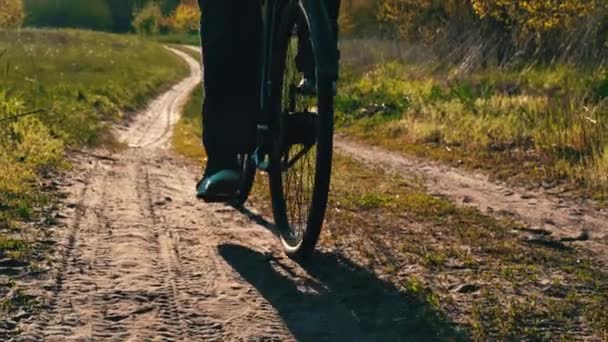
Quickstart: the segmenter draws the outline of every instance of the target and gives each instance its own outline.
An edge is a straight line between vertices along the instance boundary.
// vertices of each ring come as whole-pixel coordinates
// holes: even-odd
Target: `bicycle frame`
[[[335,91],[335,84],[338,78],[338,62],[336,36],[332,31],[328,14],[323,1],[319,0],[262,0],[261,12],[263,27],[262,67],[260,100],[261,116],[258,121],[258,148],[254,154],[254,161],[258,169],[268,171],[267,155],[272,139],[272,132],[275,119],[282,109],[276,108],[276,104],[272,102],[273,87],[271,74],[273,58],[276,29],[280,19],[280,14],[282,7],[297,2],[304,14],[310,29],[310,37],[317,67],[317,80],[324,79],[333,81]],[[330,53],[332,49],[336,50],[334,54]],[[287,163],[293,165],[295,161]],[[326,51],[329,53],[320,53],[322,51]]]

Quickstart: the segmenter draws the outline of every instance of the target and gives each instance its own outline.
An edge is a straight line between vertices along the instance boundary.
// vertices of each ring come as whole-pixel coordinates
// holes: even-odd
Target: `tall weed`
[[[587,69],[571,65],[559,65],[552,67],[534,67],[523,69],[487,69],[449,79],[449,69],[431,64],[395,62],[380,63],[364,72],[352,73],[342,83],[341,95],[337,101],[339,123],[349,131],[376,140],[392,140],[392,144],[430,144],[460,149],[466,154],[482,161],[488,157],[493,160],[500,156],[504,163],[518,163],[522,160],[532,161],[531,169],[547,178],[558,179],[566,178],[593,187],[607,188],[608,162],[608,101],[604,100],[607,76],[602,69]],[[355,105],[367,108],[376,106],[380,103],[389,103],[399,113],[391,115],[374,115],[361,116]]]

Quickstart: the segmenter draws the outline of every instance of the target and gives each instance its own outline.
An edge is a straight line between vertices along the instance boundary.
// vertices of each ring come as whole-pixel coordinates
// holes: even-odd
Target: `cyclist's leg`
[[[255,127],[256,113],[259,107],[259,68],[261,20],[259,14],[259,2],[248,0],[198,0],[202,13],[201,32],[203,52],[205,99],[203,109],[203,122],[204,128],[203,141],[209,158],[220,161],[252,148],[255,141]]]
[[[314,87],[315,79],[315,70],[314,57],[309,38],[309,32],[305,29],[298,30],[299,42],[298,55],[296,58],[296,63],[299,71],[303,73],[304,79],[299,87],[306,88]],[[328,13],[334,29],[335,38],[337,40],[339,29],[338,22],[341,0],[325,0],[327,4]],[[302,24],[298,26],[302,28],[306,26]],[[310,89],[303,89],[305,91],[309,93]],[[304,21],[304,18],[299,19]]]
[[[201,30],[203,53],[205,97],[203,107],[203,143],[208,156],[208,161],[204,176],[197,186],[198,196],[206,200],[220,200],[236,192],[239,177],[236,159],[238,153],[250,151],[254,146],[255,141],[257,113],[259,109],[259,65],[261,29],[261,21],[258,2],[249,0],[198,0],[202,11]]]

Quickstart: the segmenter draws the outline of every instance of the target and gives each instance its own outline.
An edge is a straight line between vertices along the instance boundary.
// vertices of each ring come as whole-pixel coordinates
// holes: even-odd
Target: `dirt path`
[[[333,253],[322,251],[308,267],[304,268],[283,257],[273,233],[230,207],[203,204],[193,197],[198,170],[170,152],[171,126],[179,119],[179,109],[200,79],[201,71],[198,62],[185,54],[173,50],[190,65],[191,75],[154,101],[128,127],[118,128],[118,134],[130,147],[126,151],[102,158],[84,155],[78,157],[74,171],[62,189],[67,195],[60,217],[64,217],[56,237],[59,252],[55,264],[55,273],[42,288],[44,308],[39,317],[19,323],[19,341],[235,341],[369,341],[398,341],[401,336],[395,323],[411,309],[411,303],[403,302],[399,292],[368,271]],[[581,243],[593,250],[606,245],[605,215],[555,202],[545,195],[520,191],[497,185],[480,176],[473,176],[432,163],[422,162],[339,139],[337,146],[339,150],[365,162],[384,166],[392,171],[421,174],[430,190],[487,210],[510,212],[535,226],[549,230],[558,236],[577,236],[583,228],[591,232],[591,240]]]
[[[207,205],[195,200],[194,193],[197,171],[170,153],[167,143],[171,135],[171,124],[177,120],[180,106],[199,81],[201,72],[197,61],[178,51],[173,51],[190,64],[190,76],[151,104],[130,127],[120,130],[122,138],[131,146],[127,151],[105,158],[83,157],[63,189],[68,195],[62,214],[65,218],[58,241],[60,251],[55,274],[45,286],[45,310],[34,322],[20,324],[19,340],[63,341],[67,340],[118,341],[229,341],[233,340],[268,341],[309,340],[313,341],[351,339],[359,332],[352,314],[319,282],[298,266],[283,257],[273,234],[233,209],[218,205]]]
[[[501,182],[493,182],[485,175],[467,172],[435,162],[412,158],[396,153],[362,144],[346,139],[338,139],[335,144],[338,151],[373,167],[380,167],[395,174],[420,177],[426,187],[432,194],[446,197],[456,203],[477,208],[486,213],[514,218],[525,225],[528,238],[540,243],[581,241],[572,242],[591,251],[596,259],[608,265],[608,212],[595,210],[583,204],[577,204],[555,197],[540,189],[528,190],[510,186]]]

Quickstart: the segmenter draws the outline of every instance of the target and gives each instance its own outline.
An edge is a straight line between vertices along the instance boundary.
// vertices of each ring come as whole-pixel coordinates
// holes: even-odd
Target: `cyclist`
[[[262,29],[260,0],[198,0],[202,12],[201,31],[203,53],[205,98],[203,106],[203,143],[208,157],[208,161],[203,177],[197,185],[197,197],[213,202],[229,200],[236,194],[240,178],[237,162],[237,154],[251,152],[255,145],[256,133],[256,118],[259,110],[260,82],[260,58]],[[297,61],[298,67],[304,75],[299,87],[302,92],[310,92],[315,90],[315,75],[310,44],[301,44]],[[337,35],[337,23],[340,4],[340,0],[327,0],[329,14],[332,18]]]

